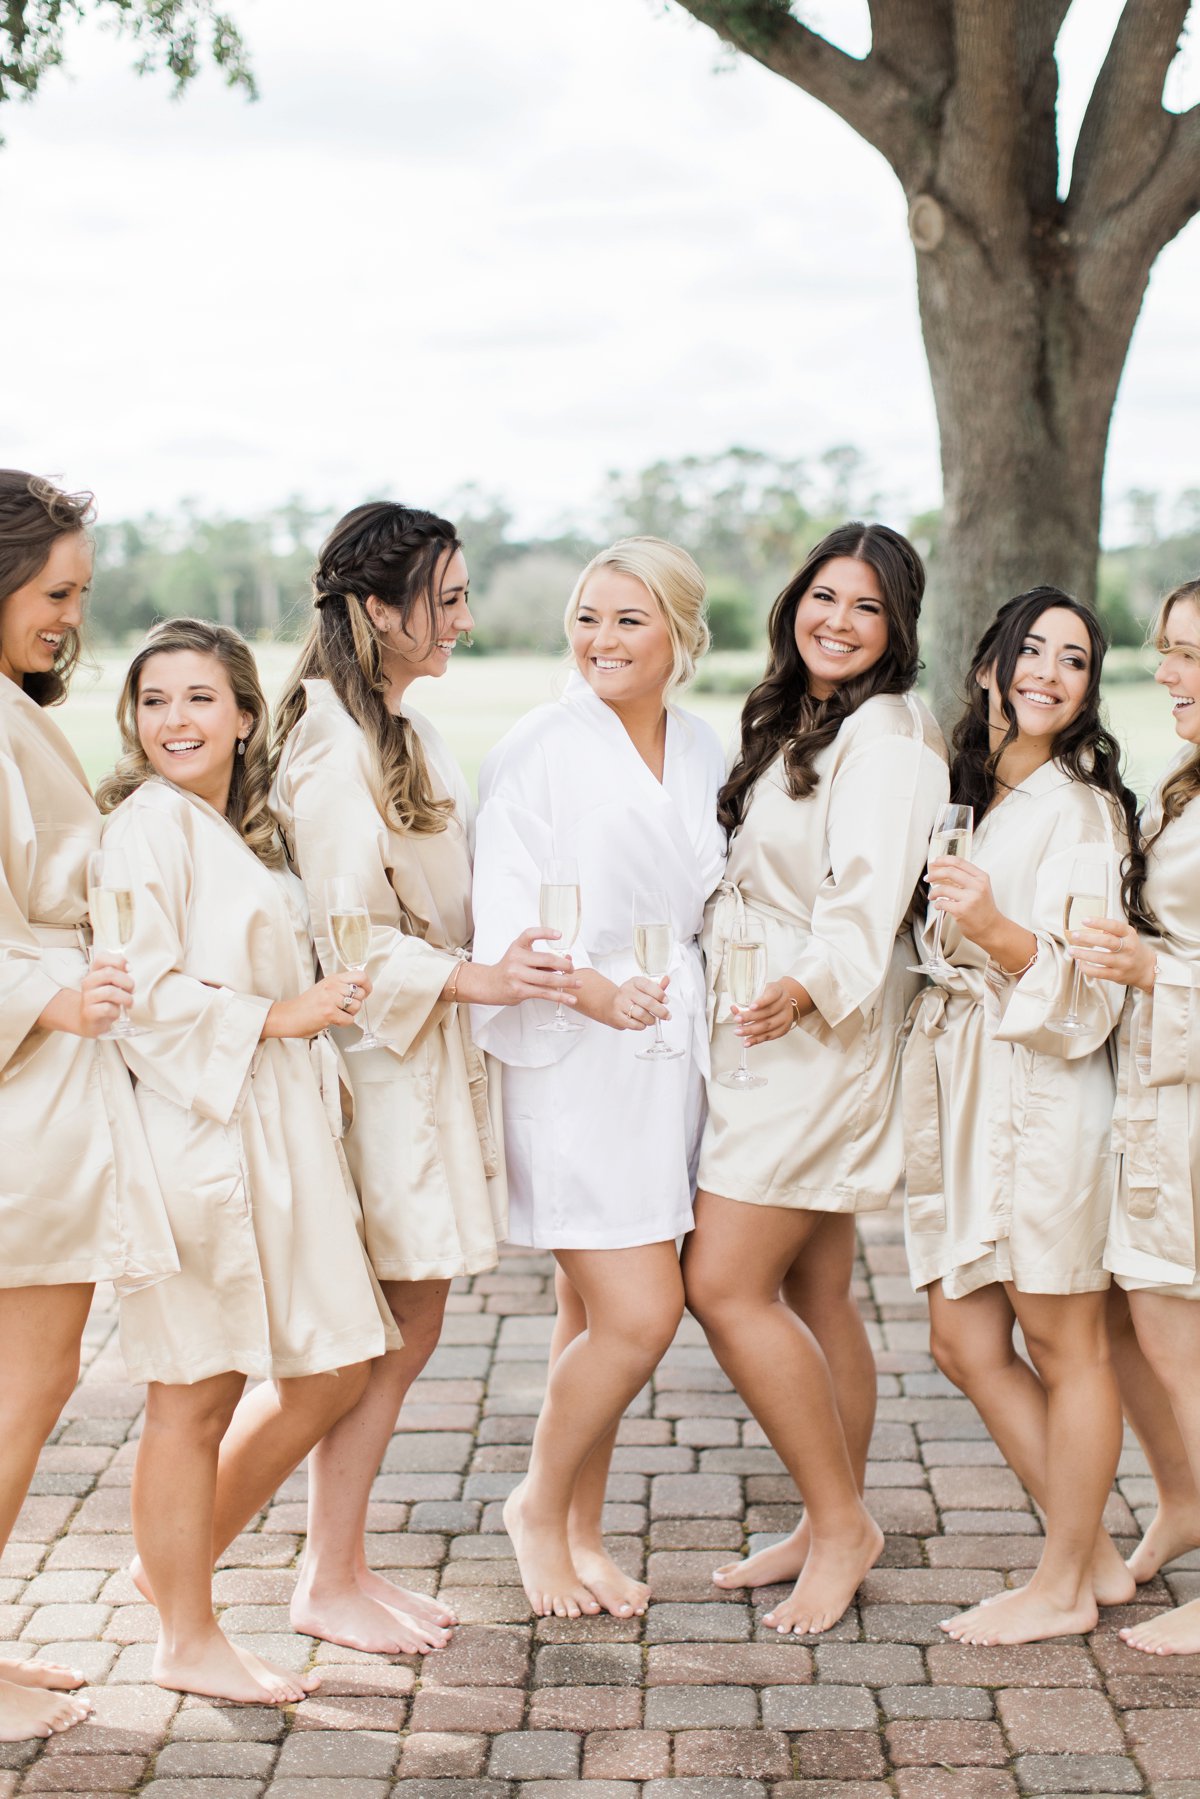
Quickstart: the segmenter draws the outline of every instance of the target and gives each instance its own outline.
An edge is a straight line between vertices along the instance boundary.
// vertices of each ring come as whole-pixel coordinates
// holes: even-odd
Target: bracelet
[[[1038,960],[1040,946],[1035,936],[1035,947],[1027,962],[1020,968],[1014,971],[1006,969],[1003,971],[1006,977],[1012,979],[1018,979],[1031,969]]]
[[[792,1021],[788,1027],[789,1031],[799,1027],[801,1020],[801,1015],[798,1002],[793,995],[789,997],[793,1013]]]
[[[448,987],[443,989],[442,998],[445,1003],[449,1004],[456,1003],[457,988],[463,966],[471,958],[467,952],[454,952],[456,957],[454,971],[451,977]]]

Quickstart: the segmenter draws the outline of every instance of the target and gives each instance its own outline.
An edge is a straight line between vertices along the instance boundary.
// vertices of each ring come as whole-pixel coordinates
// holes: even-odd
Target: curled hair
[[[153,655],[192,652],[212,657],[221,665],[229,681],[237,708],[251,716],[252,724],[245,741],[245,752],[235,756],[225,817],[257,857],[271,868],[284,866],[282,844],[267,802],[270,780],[269,747],[269,713],[253,654],[244,639],[229,626],[184,616],[156,623],[134,656],[127,671],[116,709],[123,749],[114,771],[99,784],[96,796],[100,810],[108,814],[156,772],[145,754],[137,727],[137,710],[142,672]]]
[[[1160,793],[1161,819],[1156,829],[1146,837],[1138,826],[1131,838],[1132,848],[1126,864],[1123,898],[1130,921],[1147,932],[1158,933],[1159,925],[1145,898],[1148,852],[1167,827],[1200,792],[1200,746],[1166,778]],[[1191,603],[1200,614],[1200,579],[1192,579],[1178,586],[1163,600],[1149,632],[1149,640],[1161,654],[1168,649],[1168,624],[1172,609],[1181,602]]]
[[[718,816],[730,836],[742,822],[754,784],[782,751],[787,789],[794,800],[808,797],[816,785],[815,761],[820,752],[833,741],[845,720],[874,694],[903,694],[914,686],[920,668],[917,626],[925,584],[924,564],[909,540],[887,526],[853,521],[833,530],[815,546],[800,569],[776,599],[768,623],[769,652],[765,676],[749,695],[742,712],[740,753],[718,799]],[[864,561],[879,581],[887,624],[887,644],[880,659],[860,675],[839,684],[832,694],[823,700],[810,693],[809,674],[795,641],[795,618],[799,604],[827,562],[842,557]]]
[[[89,493],[68,494],[50,482],[23,471],[0,469],[0,622],[6,600],[33,579],[45,565],[56,542],[64,536],[85,532],[94,515],[93,496]],[[80,633],[73,629],[65,631],[51,670],[23,675],[22,688],[40,707],[55,705],[66,699],[70,678],[81,653]]]
[[[620,540],[593,557],[580,574],[567,605],[563,625],[569,639],[575,625],[587,582],[596,571],[608,568],[640,580],[655,601],[668,628],[673,654],[673,666],[662,696],[668,706],[674,695],[694,678],[697,663],[710,646],[710,635],[705,616],[706,582],[700,569],[688,552],[656,536],[636,536]]]
[[[403,629],[432,647],[437,635],[437,578],[446,558],[461,547],[454,524],[430,512],[381,501],[363,504],[342,517],[321,547],[312,580],[313,602],[317,614],[279,701],[274,739],[275,763],[289,734],[306,710],[304,680],[327,680],[345,709],[361,728],[371,751],[374,802],[389,828],[431,835],[444,830],[454,802],[435,797],[424,753],[409,720],[388,710],[383,654],[386,644],[367,613],[366,601],[373,597],[396,612]]]
[[[952,801],[973,807],[978,818],[994,802],[998,780],[997,767],[1003,752],[1018,738],[1019,727],[1010,696],[1022,647],[1042,614],[1051,608],[1069,611],[1080,621],[1090,650],[1085,697],[1077,714],[1053,739],[1052,757],[1068,775],[1105,795],[1123,820],[1130,844],[1136,840],[1136,798],[1123,781],[1121,746],[1103,724],[1099,686],[1108,639],[1094,611],[1056,587],[1042,585],[1004,602],[974,650],[968,674],[965,710],[953,730],[950,787]],[[979,684],[982,675],[988,675],[1007,726],[999,745],[993,745],[990,721],[989,691]]]

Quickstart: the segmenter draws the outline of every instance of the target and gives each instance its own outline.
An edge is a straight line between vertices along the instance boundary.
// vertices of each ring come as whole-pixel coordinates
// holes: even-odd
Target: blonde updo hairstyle
[[[269,746],[270,742],[269,712],[252,651],[239,633],[226,625],[184,616],[155,624],[130,663],[116,707],[123,749],[114,771],[101,782],[95,795],[101,811],[108,814],[155,773],[142,746],[137,726],[137,710],[142,672],[153,655],[192,652],[212,657],[221,665],[229,681],[238,710],[253,718],[243,753],[235,756],[225,817],[259,859],[273,869],[284,865],[282,845],[267,801],[270,782]]]
[[[588,581],[600,569],[612,569],[637,579],[650,593],[666,622],[673,650],[673,667],[662,694],[665,705],[694,678],[698,662],[710,646],[710,634],[705,615],[706,583],[700,568],[686,550],[654,536],[637,536],[620,540],[593,557],[579,576],[565,611],[564,628],[569,640],[573,631]]]

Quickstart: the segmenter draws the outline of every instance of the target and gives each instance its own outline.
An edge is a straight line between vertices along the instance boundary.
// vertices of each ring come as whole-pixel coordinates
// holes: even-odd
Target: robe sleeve
[[[847,1023],[857,1026],[873,1006],[889,969],[896,938],[908,916],[917,882],[927,860],[929,839],[936,812],[949,793],[945,762],[921,741],[886,734],[856,748],[833,774],[828,813],[830,872],[816,895],[812,910],[811,937],[794,965],[784,972],[810,993],[817,1011],[799,1024],[822,1038]]]
[[[1120,1020],[1126,988],[1107,981],[1080,981],[1078,1016],[1086,1028],[1081,1035],[1066,1036],[1050,1028],[1050,1020],[1068,1013],[1075,965],[1067,953],[1064,926],[1065,905],[1074,862],[1083,853],[1107,865],[1109,895],[1120,893],[1122,844],[1118,844],[1110,827],[1106,841],[1078,836],[1067,817],[1061,817],[1054,834],[1055,849],[1046,849],[1038,863],[1031,916],[1019,921],[1034,932],[1038,946],[1037,960],[1025,973],[1016,978],[990,960],[986,972],[985,1018],[992,1034],[1002,1041],[1022,1044],[1034,1051],[1072,1061],[1092,1054],[1103,1045]],[[1075,839],[1062,845],[1063,836]]]
[[[28,922],[29,894],[37,850],[37,832],[20,772],[10,755],[0,752],[0,1078],[25,1063],[46,1034],[36,1029],[36,1021],[47,1004],[57,996],[61,987],[45,971],[41,948]]]
[[[160,813],[149,815],[136,810],[136,795],[113,814],[105,827],[104,844],[122,848],[129,857],[136,884],[132,935],[125,951],[136,985],[131,1018],[145,1033],[120,1040],[121,1051],[137,1079],[176,1105],[227,1125],[241,1109],[271,999],[209,984],[184,970],[193,874],[191,847],[177,825]],[[236,908],[231,908],[229,930],[238,930]]]
[[[1149,993],[1137,993],[1134,1022],[1135,1050],[1141,1082],[1148,1088],[1200,1083],[1200,965],[1159,950],[1157,975]]]
[[[373,985],[368,1010],[371,1026],[392,1053],[404,1058],[438,1027],[450,1008],[440,996],[454,968],[455,958],[406,929],[403,908],[390,878],[388,832],[358,763],[337,742],[302,737],[289,745],[285,775],[290,811],[289,831],[296,867],[305,886],[313,934],[321,967],[329,975],[342,967],[329,934],[324,882],[336,874],[356,879],[372,921],[367,973]]]

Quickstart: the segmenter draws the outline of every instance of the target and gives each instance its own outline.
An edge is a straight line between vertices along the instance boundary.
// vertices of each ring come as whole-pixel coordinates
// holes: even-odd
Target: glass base
[[[540,1032],[552,1032],[558,1034],[580,1032],[583,1028],[582,1024],[570,1018],[564,1014],[561,1018],[557,1016],[551,1020],[536,1027]]]
[[[342,1046],[343,1052],[348,1054],[389,1047],[389,1041],[381,1038],[372,1033],[365,1033],[357,1042]]]
[[[685,1053],[681,1050],[673,1047],[664,1041],[652,1043],[647,1049],[636,1051],[636,1059],[656,1061],[681,1058]]]
[[[908,972],[920,973],[935,978],[947,978],[952,976],[955,968],[947,961],[943,959],[926,962],[908,966]]]
[[[99,1033],[99,1040],[122,1040],[143,1035],[150,1034],[150,1028],[133,1024],[127,1020],[122,1020],[103,1033]]]
[[[1079,1019],[1068,1016],[1060,1019],[1053,1019],[1048,1021],[1048,1028],[1059,1034],[1070,1037],[1077,1037],[1086,1034],[1088,1026]]]
[[[734,1089],[745,1089],[761,1087],[768,1084],[767,1078],[747,1070],[743,1072],[740,1068],[717,1076],[717,1084]]]

